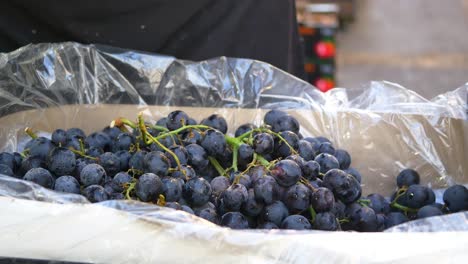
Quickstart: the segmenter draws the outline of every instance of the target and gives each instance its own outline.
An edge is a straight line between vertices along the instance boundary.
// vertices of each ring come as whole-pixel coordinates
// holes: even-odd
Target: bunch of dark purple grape
[[[412,219],[468,210],[468,189],[461,185],[454,185],[444,192],[444,204],[435,203],[435,196],[431,189],[419,184],[419,175],[414,170],[408,169],[402,171],[397,178],[398,191],[388,200],[379,194],[371,194],[361,198],[361,176],[357,170],[351,167],[351,158],[348,152],[337,148],[325,137],[301,137],[299,122],[292,116],[280,110],[271,110],[265,116],[263,125],[244,124],[237,128],[234,136],[227,135],[228,126],[225,118],[214,114],[202,120],[199,124],[182,111],[175,111],[153,124],[144,121],[140,114],[135,122],[119,117],[101,131],[87,135],[79,128],[54,130],[51,139],[36,136],[29,127],[24,131],[32,137],[21,153],[0,153],[0,174],[20,178],[60,192],[83,194],[90,202],[99,202],[111,199],[127,199],[153,203],[194,214],[211,222],[236,229],[294,229],[379,231]]]

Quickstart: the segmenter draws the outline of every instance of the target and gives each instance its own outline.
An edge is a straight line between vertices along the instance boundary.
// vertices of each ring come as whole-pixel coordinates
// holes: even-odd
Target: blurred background
[[[273,65],[309,82],[324,92],[336,86],[351,89],[359,88],[373,80],[386,80],[400,84],[428,98],[458,87],[468,81],[468,0],[254,0],[131,0],[84,0],[80,1],[32,0],[0,1],[0,52],[9,52],[31,43],[73,41],[86,44],[100,44],[173,56],[180,59],[199,61],[222,56],[256,59]]]
[[[468,81],[468,0],[452,0],[448,1],[428,0],[302,0],[296,0],[297,17],[303,42],[307,80],[324,91],[336,86],[348,88],[359,88],[370,80],[386,80],[398,83],[417,92],[427,98],[431,98],[443,92],[457,88]]]

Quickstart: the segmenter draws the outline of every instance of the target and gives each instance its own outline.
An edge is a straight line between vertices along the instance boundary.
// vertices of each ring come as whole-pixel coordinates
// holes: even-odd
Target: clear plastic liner
[[[83,45],[75,43],[29,45],[13,52],[0,55],[0,151],[15,151],[26,138],[22,131],[27,126],[49,133],[58,128],[83,127],[87,133],[100,129],[118,116],[133,118],[142,110],[147,120],[155,120],[180,107],[199,120],[214,112],[226,117],[232,134],[235,127],[247,122],[259,124],[268,108],[286,109],[300,121],[302,136],[327,136],[337,146],[350,152],[353,166],[363,174],[363,189],[365,193],[378,192],[387,195],[394,191],[395,177],[402,168],[410,167],[420,171],[423,183],[435,188],[444,188],[455,183],[468,183],[468,146],[467,101],[468,84],[429,100],[399,85],[384,81],[372,82],[361,90],[334,89],[324,94],[308,84],[270,65],[258,61],[222,57],[200,62],[183,61],[170,57],[103,46]],[[67,242],[59,247],[68,253],[54,253],[46,246],[28,244],[23,249],[33,250],[29,257],[59,260],[103,262],[150,262],[171,263],[189,261],[210,263],[220,257],[226,262],[273,263],[296,263],[332,260],[343,262],[396,262],[413,263],[425,254],[443,259],[458,254],[453,260],[465,259],[467,255],[459,249],[468,247],[467,212],[410,222],[387,230],[387,234],[373,234],[279,231],[238,231],[225,229],[183,212],[131,201],[109,201],[99,204],[89,204],[83,196],[58,193],[18,179],[0,175],[0,200],[3,208],[22,211],[17,217],[40,214],[36,209],[40,207],[48,212],[43,214],[44,219],[73,219],[104,221],[116,224],[115,232],[127,237],[108,236],[109,231],[101,232],[99,225],[83,232],[90,237],[80,237],[76,234],[62,237]],[[399,248],[398,254],[378,250],[379,245],[365,242],[367,252],[360,256],[352,253],[352,240],[365,238],[375,242],[385,237],[396,243],[397,239],[408,239]],[[137,251],[125,257],[120,252],[111,257],[109,248],[121,249],[126,240],[141,243],[153,243],[150,239],[174,243],[172,250],[191,253],[163,253],[168,250],[167,244],[156,250],[151,246],[142,247],[156,251],[144,252],[132,246],[127,247]],[[9,223],[21,219],[11,215],[5,221],[0,220],[0,243],[7,241],[6,234],[16,235],[7,229]],[[444,251],[434,251],[426,241],[428,237],[445,241]],[[77,239],[84,239],[82,244],[91,251],[80,256],[77,247],[67,247]],[[409,241],[422,243],[427,246],[414,252],[407,248]],[[20,256],[9,247],[0,250],[0,256]],[[122,221],[138,235],[125,232],[125,226],[116,220]],[[312,242],[318,237],[329,242],[322,245]],[[458,238],[443,231],[460,231]],[[96,241],[106,242],[93,250]],[[203,244],[217,252],[201,249]],[[341,242],[330,241],[348,240],[348,248]],[[24,199],[48,202],[38,204]],[[24,228],[32,227],[31,223],[25,221]],[[424,232],[404,235],[400,232]],[[73,212],[73,218],[62,210]],[[297,246],[298,237],[304,243]],[[308,252],[314,248],[314,257]],[[157,225],[144,225],[148,221]],[[184,254],[194,254],[191,259]]]

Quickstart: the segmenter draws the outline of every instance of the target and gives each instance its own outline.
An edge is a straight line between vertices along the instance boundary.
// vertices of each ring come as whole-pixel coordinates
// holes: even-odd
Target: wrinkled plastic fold
[[[456,183],[468,184],[468,84],[429,100],[402,86],[384,81],[371,82],[360,90],[336,89],[323,93],[299,79],[268,64],[253,60],[220,57],[200,62],[183,61],[171,57],[103,46],[68,43],[29,45],[10,53],[0,54],[0,151],[20,151],[28,137],[22,132],[26,126],[48,134],[58,128],[81,127],[88,133],[101,129],[119,115],[132,119],[141,111],[147,121],[154,121],[176,109],[182,109],[199,121],[212,113],[222,114],[228,121],[230,134],[239,125],[249,122],[259,125],[267,109],[275,108],[284,109],[300,121],[302,136],[327,136],[338,147],[350,151],[353,166],[361,172],[364,194],[376,192],[388,195],[395,190],[395,177],[401,169],[409,167],[419,171],[423,183],[439,190]],[[334,260],[347,263],[396,262],[412,263],[424,259],[453,257],[454,262],[467,258],[468,236],[468,213],[459,213],[410,222],[387,230],[385,234],[360,234],[348,232],[246,231],[229,230],[183,212],[133,201],[107,201],[100,204],[91,204],[82,196],[55,192],[16,178],[0,175],[0,203],[6,217],[0,217],[0,245],[24,229],[24,237],[8,247],[0,247],[0,256],[17,256],[29,252],[31,258],[77,261],[136,263],[216,262],[221,257],[225,263],[306,263]],[[39,244],[25,243],[34,235],[44,235],[47,231],[64,235],[60,243],[49,237]],[[381,251],[393,246],[398,253]],[[420,243],[421,247],[411,248],[411,243]],[[13,249],[16,243],[24,246]],[[430,244],[428,240],[440,242]]]

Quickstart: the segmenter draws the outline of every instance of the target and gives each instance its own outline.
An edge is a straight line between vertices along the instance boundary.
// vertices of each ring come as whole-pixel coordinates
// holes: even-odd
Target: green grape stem
[[[345,223],[349,223],[350,222],[349,219],[345,218],[340,218],[342,219],[337,219],[340,224]]]
[[[397,191],[397,194],[393,200],[390,204],[391,207],[398,209],[406,213],[405,214],[409,213],[407,212],[417,213],[418,209],[410,208],[397,203],[398,198],[399,198],[405,194],[407,190],[407,188],[408,187],[404,186]]]
[[[312,206],[310,206],[309,209],[311,217],[310,221],[312,225],[315,221],[316,215],[316,212]]]
[[[314,186],[313,187],[305,177],[301,177],[300,180],[300,182],[310,189],[313,192],[317,190]]]
[[[168,136],[176,135],[185,130],[193,128],[196,129],[211,129],[211,127],[203,125],[185,125],[187,126],[182,126],[181,128],[171,131],[166,132],[161,134],[154,138],[157,140],[163,139],[167,137]]]
[[[159,131],[167,132],[169,131],[166,127],[155,125],[149,125],[150,128],[155,129]]]
[[[156,203],[159,206],[164,207],[166,204],[166,200],[164,195],[160,194]]]
[[[23,157],[21,158],[26,158],[29,154],[29,149],[24,149],[21,153],[20,151],[20,155]]]
[[[126,189],[125,196],[127,200],[133,200],[131,196],[130,195],[131,191],[135,188],[136,184],[136,182],[131,182],[133,183],[130,183],[129,187]]]
[[[371,202],[369,199],[359,199],[357,202],[362,206],[364,206],[369,207],[369,206]]]
[[[38,137],[36,133],[33,132],[31,128],[27,127],[26,127],[24,131],[25,133],[33,139],[36,139]]]
[[[221,177],[222,176],[229,177],[226,174],[226,172],[219,163],[214,157],[208,156],[208,158],[210,162],[217,171]]]
[[[83,153],[85,153],[85,148],[83,140],[80,138],[79,137],[79,141],[80,151]]]
[[[98,158],[86,155],[83,151],[79,151],[73,148],[74,147],[69,147],[69,150],[76,154],[88,159],[94,160],[98,160]]]

